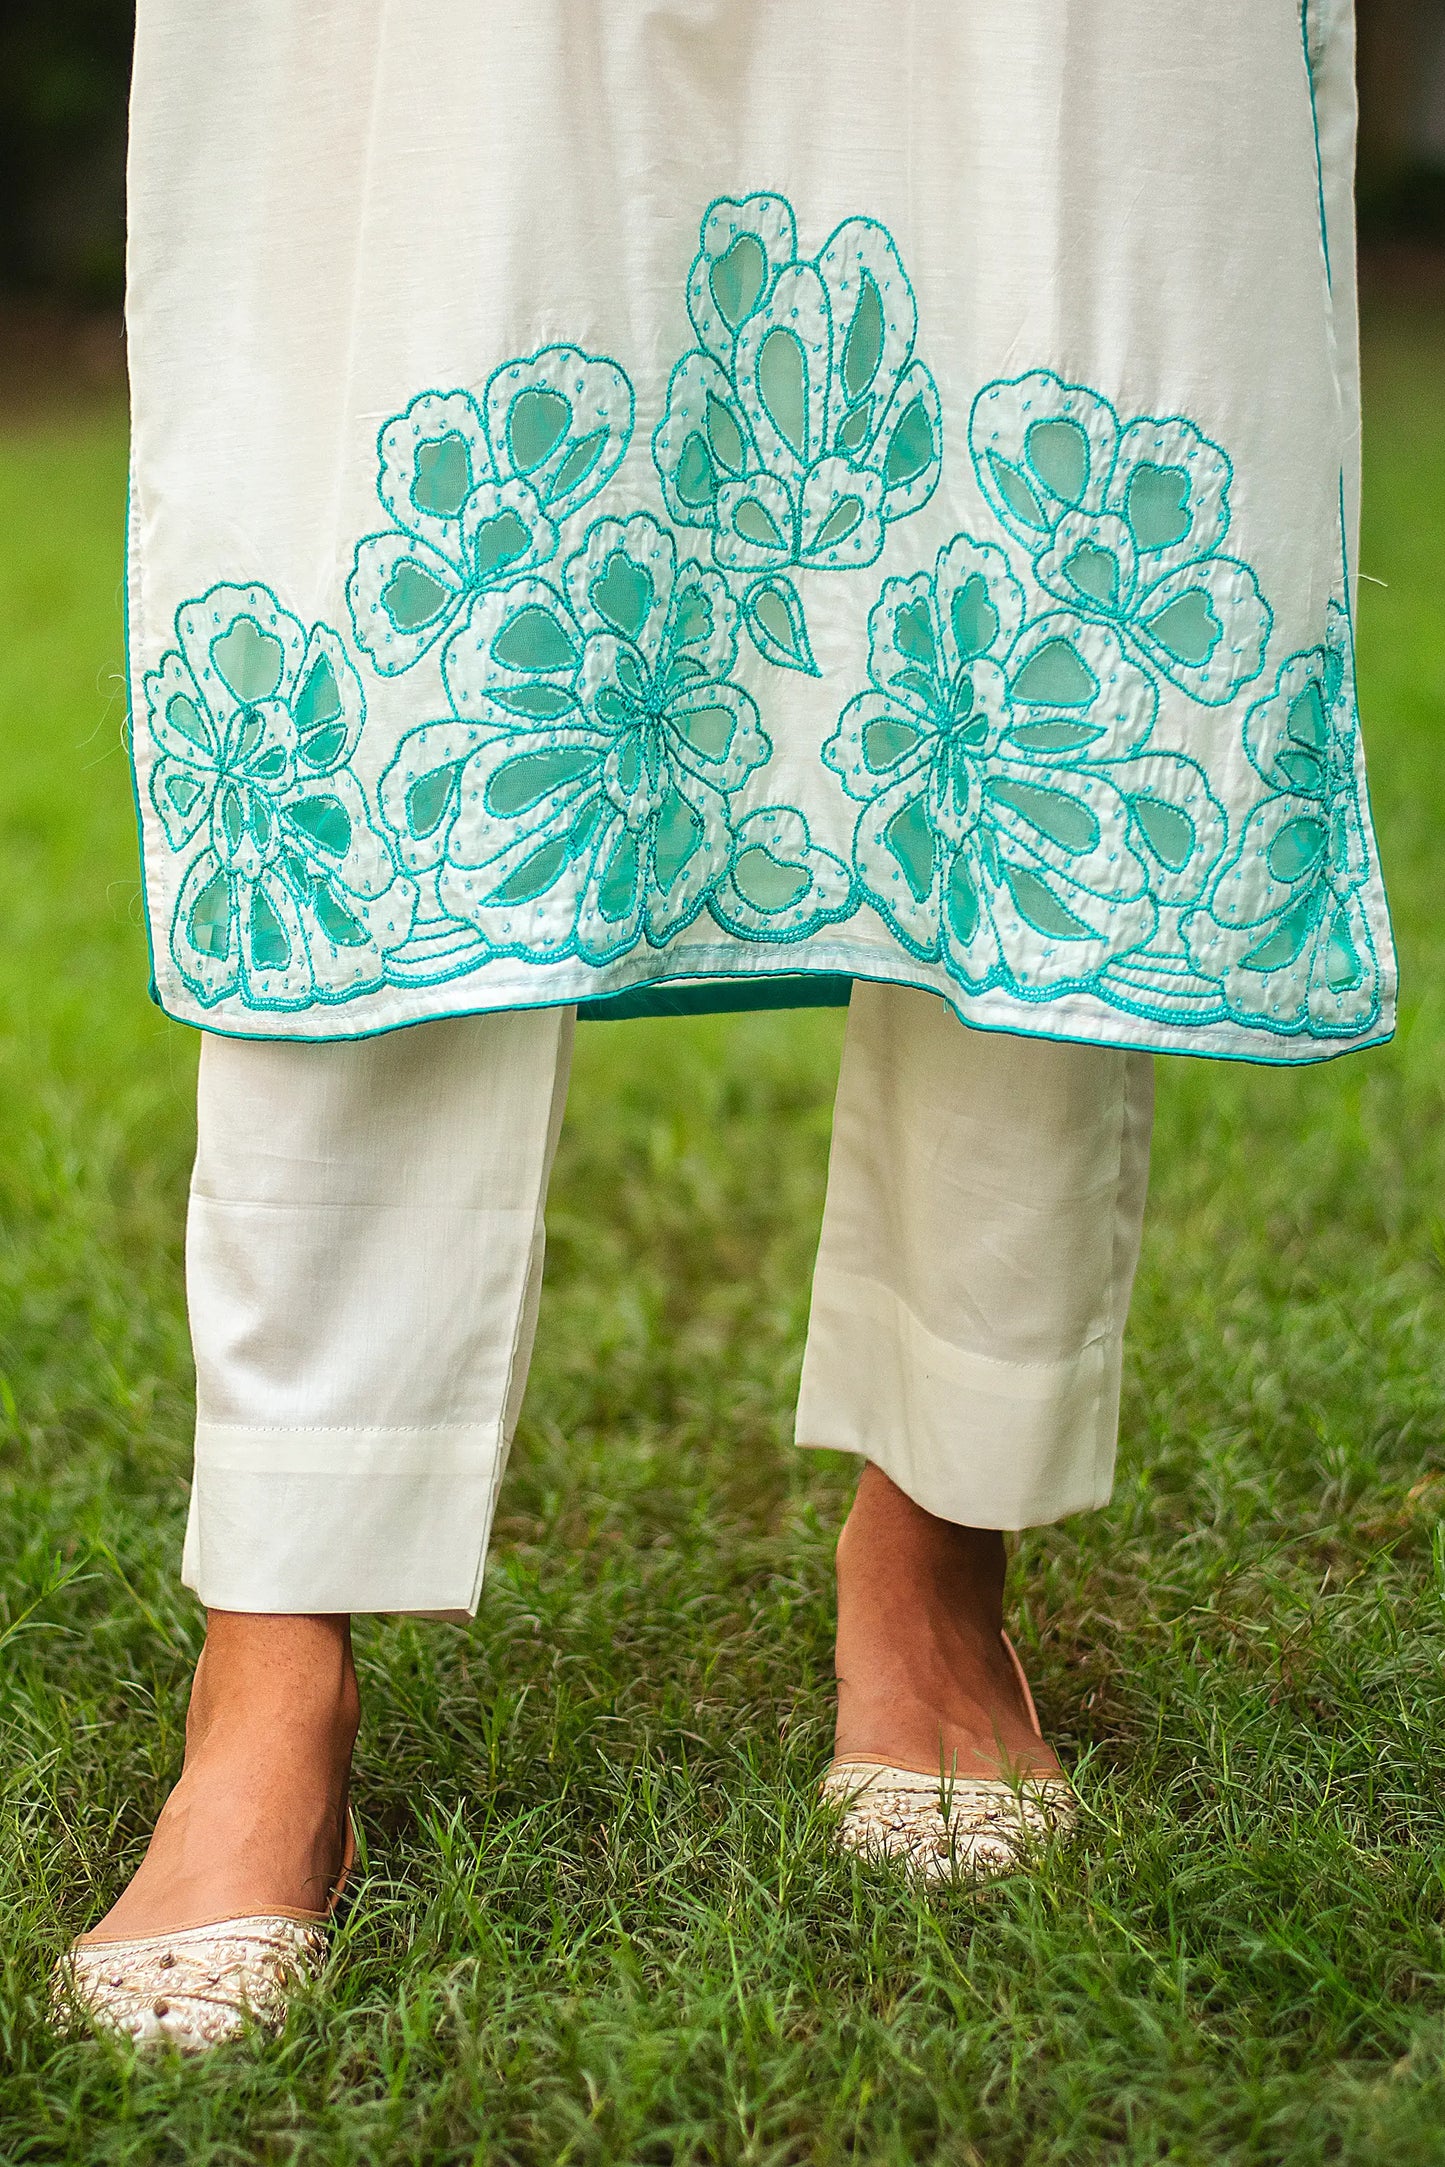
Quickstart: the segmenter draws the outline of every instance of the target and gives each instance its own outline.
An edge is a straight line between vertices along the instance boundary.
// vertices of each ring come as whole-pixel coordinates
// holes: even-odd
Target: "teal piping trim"
[[[1319,1041],[1308,1041],[1310,1053],[1293,1058],[1252,1051],[1232,1050],[1198,1045],[1163,1047],[1140,1040],[1103,1036],[1097,1031],[1044,1030],[1017,1018],[997,1024],[966,1015],[936,981],[899,972],[884,974],[854,969],[850,981],[901,986],[932,994],[944,1000],[964,1027],[996,1035],[1021,1036],[1063,1044],[1106,1046],[1122,1051],[1151,1053],[1235,1065],[1261,1066],[1295,1071],[1319,1066],[1389,1043],[1395,1035],[1395,1025],[1321,1052]],[[574,1000],[566,998],[533,1001],[513,1000],[503,1010],[482,1011],[470,1006],[442,1009],[431,1015],[389,1022],[370,1030],[310,1037],[291,1043],[348,1044],[480,1013],[528,1012],[578,1006]],[[201,1025],[193,1017],[178,1014],[158,1003],[169,1019],[192,1029],[247,1042],[276,1043],[275,1034],[234,1030],[209,1019]],[[719,974],[714,982],[720,986],[737,981],[738,974]]]

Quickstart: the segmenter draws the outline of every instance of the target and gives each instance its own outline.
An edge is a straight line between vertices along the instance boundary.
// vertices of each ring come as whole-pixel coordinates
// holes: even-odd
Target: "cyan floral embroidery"
[[[1222,705],[1260,673],[1273,620],[1251,568],[1221,551],[1229,530],[1231,465],[1225,453],[1182,417],[1138,417],[1125,426],[1109,401],[1046,370],[984,387],[974,403],[969,436],[979,486],[1006,531],[1028,550],[1039,585],[1059,603],[1112,626],[1141,662],[1199,702]]]
[[[569,347],[551,347],[494,371],[480,405],[466,390],[422,393],[380,432],[378,493],[397,530],[370,536],[359,544],[347,594],[356,637],[378,671],[389,676],[409,668],[477,596],[535,570],[556,555],[559,524],[607,486],[631,442],[634,406],[631,384],[616,363]]]
[[[193,850],[181,880],[170,933],[171,956],[190,990],[207,1007],[233,995],[255,1007],[290,1009],[351,998],[383,983],[385,951],[406,940],[416,903],[412,882],[400,876],[349,764],[366,712],[360,683],[337,635],[322,624],[307,632],[266,587],[218,585],[177,613],[178,646],[144,682],[155,755],[149,782],[152,801],[173,850]]]
[[[857,575],[882,557],[893,525],[926,506],[940,482],[944,433],[936,384],[917,353],[917,303],[893,238],[870,218],[849,218],[807,259],[787,200],[760,193],[709,207],[686,295],[697,343],[674,368],[650,447],[667,519],[640,508],[619,475],[633,442],[634,388],[617,362],[559,344],[496,368],[482,392],[427,390],[380,431],[378,493],[390,524],[359,542],[346,594],[361,660],[389,680],[434,652],[439,714],[395,741],[372,804],[362,783],[388,756],[356,757],[367,711],[360,675],[337,632],[290,616],[268,587],[218,585],[177,613],[177,645],[144,681],[153,747],[150,800],[181,865],[169,938],[175,968],[200,1004],[287,1010],[466,976],[497,959],[610,967],[695,933],[700,976],[718,965],[701,920],[735,942],[777,948],[874,909],[905,952],[974,994],[998,987],[1025,1003],[1080,993],[1146,1022],[1344,1038],[1379,1021],[1383,974],[1370,929],[1374,862],[1361,790],[1350,625],[1334,604],[1323,643],[1289,655],[1243,722],[1244,755],[1263,792],[1233,832],[1202,761],[1156,742],[1165,729],[1239,792],[1240,725],[1214,714],[1262,674],[1274,620],[1250,565],[1229,554],[1231,461],[1184,416],[1122,418],[1102,394],[1043,369],[983,387],[969,416],[972,463],[989,521],[941,548],[931,570],[884,578],[868,621],[867,688],[848,701],[820,757],[841,785],[769,784],[774,745],[749,689],[743,640],[779,670],[862,674],[862,654],[816,653],[803,602],[812,575]],[[851,864],[827,849],[842,816],[851,828]],[[851,949],[828,947],[816,967],[847,971]]]
[[[1092,981],[1110,960],[1148,942],[1156,927],[1159,901],[1197,897],[1224,844],[1224,816],[1197,765],[1181,756],[1143,751],[1155,720],[1157,692],[1112,627],[1063,611],[1028,619],[1025,594],[1001,550],[964,535],[941,551],[934,573],[887,581],[869,622],[871,688],[849,704],[822,755],[863,807],[854,832],[854,862],[860,885],[911,953],[946,966],[975,991],[1000,983],[1032,999]]]
[[[732,678],[738,647],[738,606],[716,569],[678,560],[673,536],[652,517],[640,513],[625,521],[599,520],[565,568],[563,589],[530,579],[486,597],[445,651],[444,674],[456,718],[409,733],[381,784],[381,805],[409,867],[435,870],[442,905],[482,933],[490,950],[544,963],[571,955],[603,965],[646,941],[660,948],[711,904],[720,921],[751,937],[791,938],[850,908],[850,880],[840,862],[814,847],[802,816],[764,807],[735,827],[731,801],[772,752],[753,700]]]
[[[1185,929],[1196,965],[1220,981],[1229,1011],[1245,1022],[1266,1021],[1273,1029],[1335,1035],[1367,1029],[1378,1016],[1381,975],[1362,895],[1372,864],[1357,772],[1358,744],[1350,630],[1345,611],[1332,604],[1325,643],[1285,659],[1271,694],[1252,708],[1245,722],[1245,748],[1270,794],[1250,812],[1204,910],[1191,915]]]
[[[800,597],[789,572],[799,568],[840,571],[867,567],[881,555],[887,526],[928,502],[942,472],[942,424],[937,389],[927,368],[915,358],[918,307],[902,262],[887,229],[867,218],[841,224],[814,259],[800,259],[795,214],[781,195],[759,194],[740,201],[720,198],[706,212],[688,286],[688,307],[699,342],[676,366],[652,448],[667,510],[676,524],[708,530],[715,564],[751,579],[743,604],[745,625],[762,654],[779,665],[817,673]]]

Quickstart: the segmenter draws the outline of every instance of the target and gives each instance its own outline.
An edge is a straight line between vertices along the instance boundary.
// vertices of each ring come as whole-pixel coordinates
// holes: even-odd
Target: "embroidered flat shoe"
[[[870,1756],[834,1760],[819,1786],[824,1800],[843,1807],[836,1838],[842,1846],[870,1859],[894,1859],[926,1881],[996,1878],[1020,1868],[1030,1847],[1069,1829],[1077,1818],[1077,1797],[1066,1776],[1053,1774],[1019,1779],[960,1777],[899,1767]],[[1007,1634],[1003,1642],[1019,1680],[1035,1737],[1042,1737],[1032,1694]]]
[[[51,2000],[60,2021],[79,2020],[146,2045],[171,2044],[185,2051],[201,2051],[238,2037],[250,2023],[269,2031],[279,2030],[295,1987],[318,1977],[327,1957],[330,1925],[356,1857],[355,1829],[349,1818],[344,1862],[326,1911],[312,1912],[281,1906],[259,1913],[139,1938],[111,1939],[80,1935],[57,1967]]]

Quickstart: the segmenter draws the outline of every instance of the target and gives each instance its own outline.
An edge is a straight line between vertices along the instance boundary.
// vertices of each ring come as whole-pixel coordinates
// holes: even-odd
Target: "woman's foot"
[[[162,1810],[145,1857],[122,1896],[94,1931],[107,1940],[139,1938],[276,1910],[325,1913],[343,1862],[350,1763],[360,1714],[347,1619],[212,1612],[188,1707],[184,1771]]]
[[[940,1521],[912,1502],[879,1468],[867,1464],[837,1547],[838,1615],[837,1645],[838,1709],[835,1753],[839,1762],[876,1761],[923,1774],[1005,1778],[1059,1774],[1058,1758],[1033,1729],[1024,1692],[1002,1640],[1006,1556],[1002,1534]]]

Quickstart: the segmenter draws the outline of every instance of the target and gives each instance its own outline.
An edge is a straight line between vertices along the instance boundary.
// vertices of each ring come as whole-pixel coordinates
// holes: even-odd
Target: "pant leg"
[[[205,1037],[200,1072],[197,1155],[188,1220],[187,1281],[197,1380],[196,1460],[182,1577],[210,1608],[276,1613],[379,1611],[465,1616],[475,1611],[496,1495],[521,1400],[541,1285],[544,1195],[565,1099],[574,1012],[550,1009],[440,1020],[362,1041],[307,1044]]]
[[[828,1186],[798,1410],[797,1442],[862,1453],[927,1510],[960,1524],[1009,1529],[1041,1523],[1108,1501],[1115,1459],[1124,1326],[1142,1233],[1153,1103],[1152,1058],[1146,1054],[966,1029],[937,997],[911,989],[855,982],[837,1098]]]

